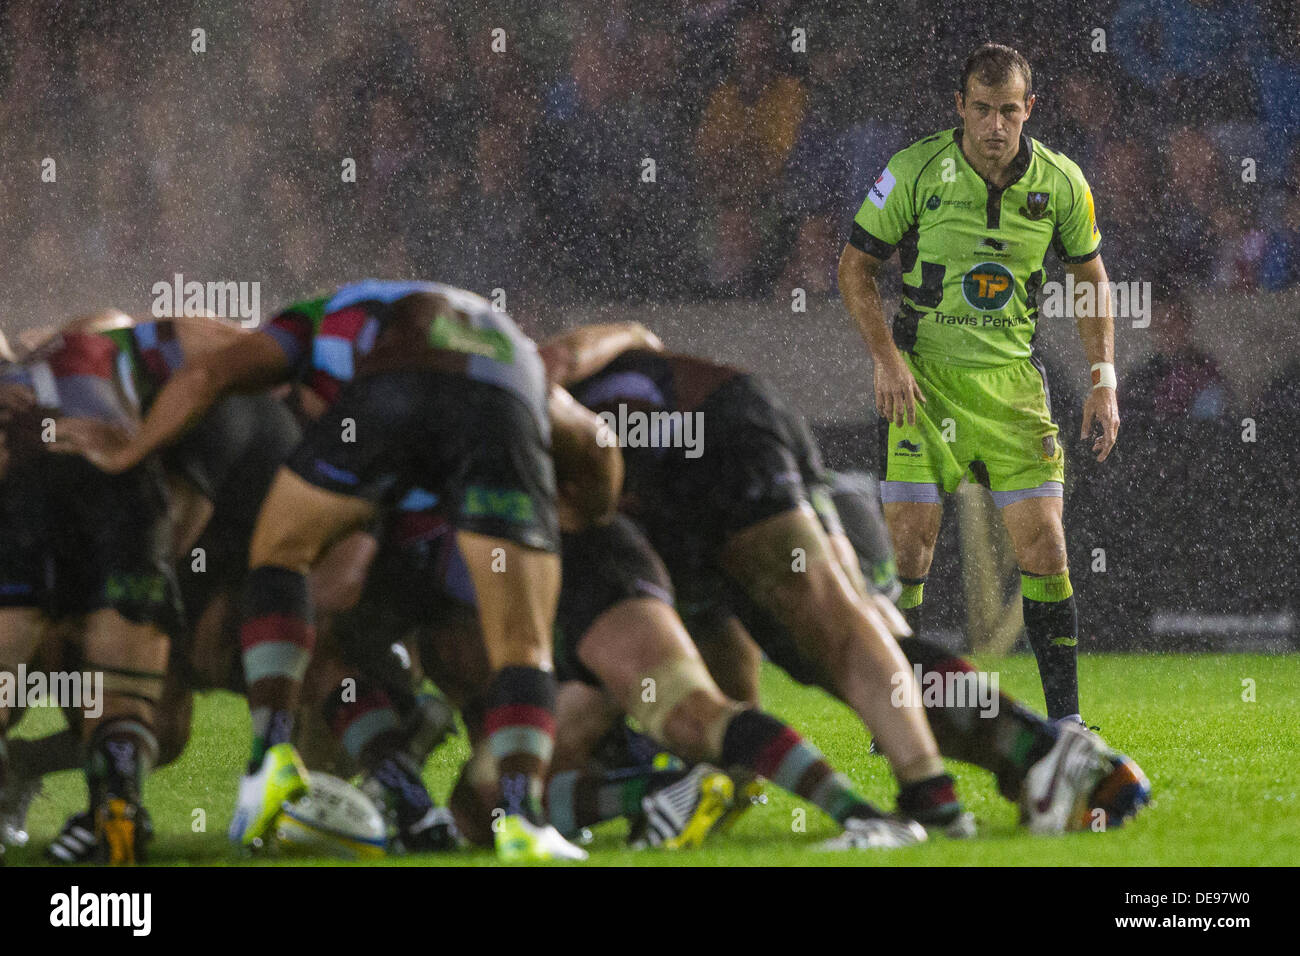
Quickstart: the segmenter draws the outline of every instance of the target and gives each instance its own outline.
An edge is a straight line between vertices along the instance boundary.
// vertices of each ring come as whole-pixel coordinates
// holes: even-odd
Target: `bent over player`
[[[1046,252],[1052,249],[1080,288],[1107,289],[1091,192],[1078,165],[1021,132],[1034,107],[1030,66],[1017,51],[987,43],[968,58],[955,99],[963,125],[928,137],[894,155],[865,197],[838,265],[840,291],[871,352],[881,439],[884,508],[905,589],[899,606],[910,611],[919,607],[940,526],[942,492],[951,493],[967,473],[993,492],[1020,566],[1025,623],[1052,719],[1078,719],[1077,624],[1062,521],[1064,461],[1043,369],[1033,354]],[[1114,447],[1119,421],[1113,360],[1113,324],[1106,295],[1098,294],[1096,315],[1078,315],[1077,325],[1092,371],[1092,387],[1083,410],[1083,438],[1099,425],[1092,448],[1102,462]],[[904,295],[889,329],[874,276],[896,251],[902,268]]]
[[[301,380],[325,408],[271,486],[250,545],[250,574],[244,588],[241,644],[255,739],[247,775],[242,781],[230,837],[247,846],[257,845],[271,830],[283,801],[306,792],[306,772],[290,742],[301,682],[316,639],[307,573],[328,547],[419,486],[445,499],[478,594],[481,629],[492,669],[484,721],[497,775],[498,851],[507,859],[581,858],[584,854],[544,823],[539,799],[553,744],[555,685],[551,664],[550,630],[559,588],[559,533],[545,374],[535,346],[509,319],[475,294],[435,283],[363,281],[288,307],[261,330],[182,369],[162,390],[135,440],[105,466],[116,470],[177,439],[189,423],[226,393]],[[599,509],[616,491],[581,498]]]

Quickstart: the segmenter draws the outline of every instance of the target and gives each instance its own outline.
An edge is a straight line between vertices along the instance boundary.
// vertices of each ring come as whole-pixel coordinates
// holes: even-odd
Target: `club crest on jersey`
[[[1014,287],[1014,279],[1010,271],[999,263],[986,261],[973,266],[962,278],[962,292],[967,303],[974,308],[981,311],[1001,310],[1011,298]]]
[[[1022,215],[1031,220],[1039,220],[1046,214],[1050,196],[1050,192],[1028,192],[1026,200],[1026,204],[1019,209]]]

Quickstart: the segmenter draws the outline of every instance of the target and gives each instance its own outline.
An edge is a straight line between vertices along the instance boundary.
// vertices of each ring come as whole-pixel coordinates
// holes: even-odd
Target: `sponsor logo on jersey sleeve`
[[[1085,192],[1085,197],[1087,205],[1089,221],[1091,228],[1091,232],[1094,237],[1099,236],[1099,230],[1096,220],[1093,196],[1089,187]]]
[[[868,193],[868,200],[879,209],[883,210],[888,196],[896,184],[896,179],[887,167],[874,182]]]

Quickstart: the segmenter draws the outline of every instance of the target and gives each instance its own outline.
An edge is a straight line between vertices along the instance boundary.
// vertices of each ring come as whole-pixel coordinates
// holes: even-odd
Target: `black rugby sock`
[[[1077,663],[1078,624],[1076,608],[1068,573],[1056,575],[1033,575],[1022,572],[1023,609],[1028,641],[1036,657],[1044,692],[1048,716],[1054,720],[1079,714]]]

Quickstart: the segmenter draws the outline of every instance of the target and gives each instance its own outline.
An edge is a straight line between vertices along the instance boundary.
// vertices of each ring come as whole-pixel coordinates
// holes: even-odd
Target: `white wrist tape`
[[[1117,379],[1113,363],[1102,362],[1092,365],[1091,370],[1092,388],[1106,387],[1117,390]]]

